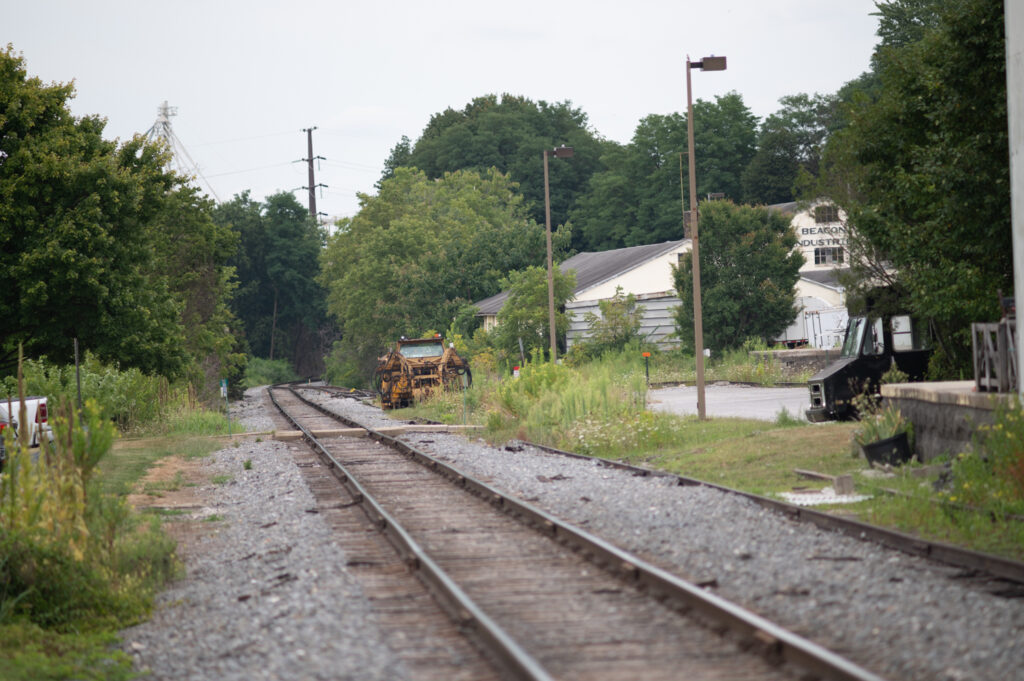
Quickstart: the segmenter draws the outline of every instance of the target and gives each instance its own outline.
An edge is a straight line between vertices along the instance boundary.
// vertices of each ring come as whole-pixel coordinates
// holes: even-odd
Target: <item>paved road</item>
[[[707,415],[741,417],[770,421],[774,421],[784,407],[791,416],[804,420],[804,411],[810,406],[807,387],[789,388],[770,388],[739,385],[707,385],[705,390]],[[695,386],[680,386],[650,390],[648,402],[650,409],[685,415],[697,413],[697,391]]]

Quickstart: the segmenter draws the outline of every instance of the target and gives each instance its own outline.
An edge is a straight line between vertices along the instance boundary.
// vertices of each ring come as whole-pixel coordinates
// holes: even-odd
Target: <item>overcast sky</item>
[[[527,0],[514,3],[491,3],[480,0],[410,0],[277,2],[270,0],[0,0],[0,43],[11,43],[25,57],[29,73],[47,82],[75,82],[77,94],[70,107],[75,115],[98,114],[107,118],[106,137],[124,140],[151,127],[164,100],[177,109],[172,128],[222,201],[248,188],[256,199],[307,185],[306,146],[305,128],[315,125],[313,154],[323,156],[315,181],[327,184],[317,208],[333,216],[352,215],[359,209],[355,192],[373,193],[385,159],[403,133],[415,141],[433,113],[462,107],[477,95],[510,93],[548,102],[569,101],[587,114],[593,130],[609,139],[627,143],[642,116],[685,110],[685,60],[714,54],[728,57],[727,72],[693,72],[694,98],[707,99],[735,90],[761,119],[778,109],[778,98],[801,92],[831,93],[866,70],[876,38],[875,0]],[[305,205],[306,192],[295,193]]]

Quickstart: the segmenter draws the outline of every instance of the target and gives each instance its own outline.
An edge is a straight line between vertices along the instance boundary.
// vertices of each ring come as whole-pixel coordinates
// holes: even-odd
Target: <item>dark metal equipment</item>
[[[905,373],[913,381],[923,380],[931,350],[926,347],[923,335],[908,315],[850,317],[839,360],[814,375],[808,381],[810,407],[806,413],[808,420],[814,422],[856,417],[853,398],[861,393],[876,394],[883,374],[894,367]]]
[[[443,338],[436,336],[432,338],[404,339],[397,342],[396,347],[379,360],[375,373],[375,385],[380,395],[382,408],[387,409],[405,407],[423,398],[438,387],[464,389],[470,386],[472,378],[469,364],[457,354],[452,343],[445,347]]]

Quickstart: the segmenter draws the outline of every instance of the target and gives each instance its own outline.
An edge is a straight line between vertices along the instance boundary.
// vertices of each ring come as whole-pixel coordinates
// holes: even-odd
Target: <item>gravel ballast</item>
[[[479,440],[456,435],[412,433],[403,438],[465,472],[696,582],[712,584],[711,590],[828,647],[889,679],[947,680],[1024,678],[1024,599],[999,598],[967,580],[956,580],[958,570],[786,519],[743,498],[709,488],[678,486],[672,478],[640,477],[588,461],[553,455],[530,447],[494,448]],[[307,394],[338,412],[372,427],[396,423],[376,409],[346,398],[327,398],[312,390]]]
[[[133,655],[138,669],[152,672],[145,678],[162,680],[335,679],[393,680],[410,677],[384,641],[369,607],[354,579],[345,570],[345,552],[334,543],[321,515],[306,512],[316,504],[284,442],[243,442],[216,452],[202,462],[210,476],[231,476],[227,483],[200,487],[197,491],[205,506],[196,516],[214,517],[215,532],[208,533],[187,551],[186,577],[161,594],[152,620],[122,632],[125,649]],[[264,410],[260,393],[255,388],[233,412],[233,417],[252,430],[269,430],[273,427]]]

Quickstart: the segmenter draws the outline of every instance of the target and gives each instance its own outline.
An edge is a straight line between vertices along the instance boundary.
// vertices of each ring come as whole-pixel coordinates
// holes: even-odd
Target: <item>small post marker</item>
[[[649,375],[649,360],[651,353],[646,351],[641,354],[645,360],[645,373],[646,381],[648,385],[650,384]]]
[[[230,409],[228,400],[227,379],[221,379],[220,389],[222,397],[224,397],[225,400],[228,430],[229,437],[231,434]]]

